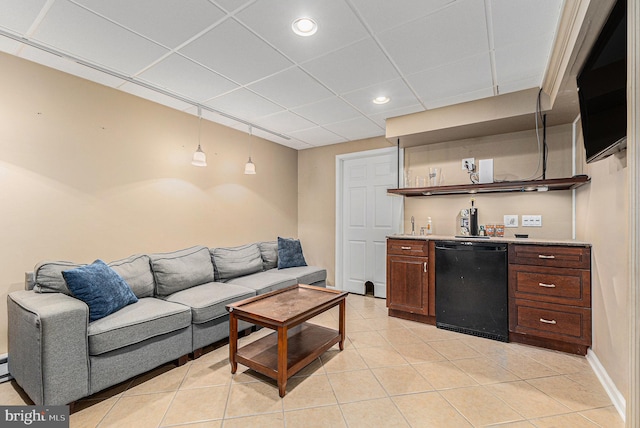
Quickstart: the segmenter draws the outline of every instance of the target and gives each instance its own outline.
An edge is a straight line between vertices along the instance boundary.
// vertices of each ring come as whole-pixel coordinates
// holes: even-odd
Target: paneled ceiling
[[[387,118],[540,86],[548,63],[564,0],[116,0],[0,0],[0,50],[17,56],[193,114],[200,105],[204,118],[247,132],[252,124],[253,134],[297,150],[383,135]],[[319,28],[314,36],[302,37],[292,32],[292,22],[301,16],[315,19]],[[391,98],[387,104],[372,103],[379,95]]]

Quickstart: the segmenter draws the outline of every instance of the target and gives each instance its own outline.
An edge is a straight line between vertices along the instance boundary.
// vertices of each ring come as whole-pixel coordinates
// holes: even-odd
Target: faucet
[[[413,215],[411,218],[412,233],[410,234],[415,235],[415,220]]]

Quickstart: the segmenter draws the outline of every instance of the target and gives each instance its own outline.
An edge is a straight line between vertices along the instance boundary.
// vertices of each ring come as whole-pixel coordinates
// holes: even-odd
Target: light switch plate
[[[503,222],[504,220],[504,226],[507,228],[514,228],[518,227],[518,215],[504,215]]]
[[[522,223],[523,227],[542,227],[542,216],[540,215],[523,215],[522,218]]]

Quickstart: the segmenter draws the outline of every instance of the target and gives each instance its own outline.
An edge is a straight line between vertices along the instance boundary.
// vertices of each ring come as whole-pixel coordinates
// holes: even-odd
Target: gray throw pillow
[[[138,300],[127,283],[112,269],[101,260],[96,260],[94,263],[74,269],[63,271],[62,274],[66,282],[68,287],[76,298],[80,299],[88,305],[90,322],[103,318]]]
[[[290,239],[278,237],[278,269],[290,268],[291,267],[308,266],[304,258],[300,241],[296,239]]]
[[[278,255],[278,245],[277,241],[270,241],[266,242],[262,242],[258,243],[262,258],[263,262],[263,269],[266,270],[272,269],[277,267]]]
[[[212,256],[218,276],[215,280],[226,281],[238,277],[243,276],[262,271],[263,267],[262,255],[256,243],[236,247],[216,248],[210,251]]]

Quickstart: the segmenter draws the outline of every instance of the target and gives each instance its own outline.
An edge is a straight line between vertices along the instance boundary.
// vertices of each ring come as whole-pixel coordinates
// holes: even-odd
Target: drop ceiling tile
[[[93,68],[80,64],[76,62],[27,45],[26,44],[20,52],[20,57],[75,76],[110,87],[116,88],[125,83],[126,81],[117,77],[101,72]]]
[[[398,74],[383,53],[372,39],[367,39],[303,64],[305,69],[335,92],[341,94],[370,86],[376,83],[397,78]]]
[[[445,99],[460,94],[468,93],[485,88],[491,88],[493,83],[491,69],[490,56],[488,52],[483,54],[465,58],[454,63],[450,63],[444,66],[427,70],[407,76],[407,80],[421,98],[424,103],[428,105],[431,100]]]
[[[562,11],[563,0],[526,1],[498,0],[491,0],[491,12],[493,27],[494,44],[496,49],[513,44],[523,44],[532,39],[552,39],[557,30],[558,21]]]
[[[343,97],[361,111],[367,114],[375,114],[396,109],[407,106],[419,104],[420,102],[408,86],[400,79],[383,82],[355,91],[344,94]],[[390,98],[389,102],[385,104],[377,104],[373,103],[373,99],[379,96],[386,96]]]
[[[230,12],[231,12],[243,7],[247,4],[252,2],[254,0],[213,0],[213,2],[217,4],[217,5]]]
[[[385,128],[377,125],[370,120],[364,117],[360,117],[346,121],[325,125],[323,127],[349,140],[354,140],[368,138],[383,135],[385,134]]]
[[[171,48],[175,48],[217,21],[223,18],[226,14],[207,0],[108,0],[74,0],[78,3],[136,32]]]
[[[21,0],[2,0],[0,3],[0,26],[18,33],[26,33],[29,29],[39,14],[47,0],[33,0],[29,1]]]
[[[386,0],[351,0],[357,10],[370,26],[375,33],[405,24],[405,23],[430,14],[456,0],[396,0],[392,1]]]
[[[33,38],[55,48],[111,69],[130,75],[143,68],[148,64],[161,57],[167,50],[84,9],[65,0],[57,0],[53,5],[34,34]]]
[[[404,74],[410,74],[456,61],[460,58],[484,52],[489,50],[484,2],[475,0],[461,0],[435,13],[380,34],[379,39],[390,56]]]
[[[531,76],[528,77],[500,84],[498,88],[500,94],[515,92],[532,88],[539,88],[541,85],[542,76]]]
[[[262,40],[256,36],[233,19],[228,19],[221,24],[184,47],[180,52],[215,71],[241,84],[246,84],[277,72],[291,66],[291,62]]]
[[[294,67],[281,72],[253,84],[249,86],[250,89],[279,104],[287,108],[293,108],[300,105],[317,101],[332,95],[330,91],[319,83],[298,67]]]
[[[287,134],[294,131],[316,127],[317,125],[289,111],[281,111],[281,112],[257,119],[256,118],[256,123],[268,129],[274,130],[281,133]]]
[[[127,82],[118,88],[123,91],[147,100],[161,104],[177,110],[183,111],[189,108],[190,104],[184,102],[160,93],[134,83]]]
[[[245,124],[217,113],[202,109],[201,114],[203,120],[207,120],[232,128],[245,131],[249,130]],[[197,106],[189,106],[187,109],[183,110],[186,113],[193,115],[197,117],[198,113]]]
[[[334,144],[346,142],[345,138],[321,127],[315,127],[307,129],[289,133],[289,135],[294,138],[303,141],[312,146],[318,146]]]
[[[258,0],[237,15],[238,19],[251,27],[262,37],[270,43],[276,46],[287,56],[297,62],[302,62],[341,48],[349,44],[369,36],[365,29],[344,0],[301,1],[297,0]],[[291,28],[292,21],[300,17],[311,17],[318,23],[318,32],[311,37],[302,37],[295,34]]]
[[[212,99],[205,102],[205,104],[217,110],[222,111],[236,117],[246,120],[253,120],[260,117],[276,113],[283,110],[281,107],[246,89],[239,89]]]
[[[207,100],[214,97],[237,88],[238,85],[219,75],[177,54],[173,54],[163,60],[144,72],[138,75],[137,77],[152,84],[169,90],[194,100],[199,101]]]
[[[457,104],[472,101],[479,99],[490,97],[494,95],[493,88],[484,88],[473,92],[457,94],[451,97],[445,98],[436,99],[425,102],[427,109],[431,109]]]
[[[343,120],[357,117],[362,114],[337,96],[335,96],[315,103],[309,104],[292,109],[293,112],[310,120],[321,125],[336,122]]]
[[[538,82],[536,86],[540,86],[549,60],[552,42],[552,35],[545,39],[530,40],[526,43],[512,44],[495,50],[495,56],[497,80],[499,86],[524,78],[533,77],[537,78]]]

